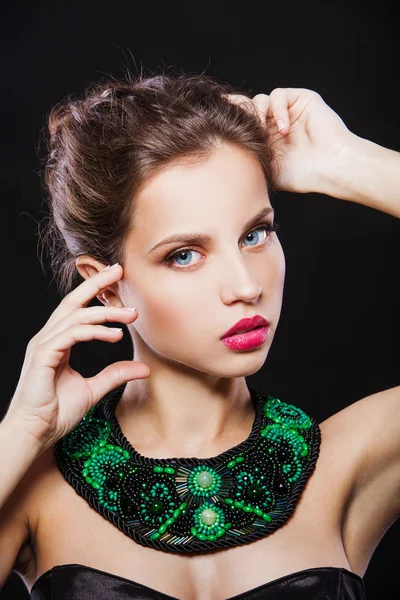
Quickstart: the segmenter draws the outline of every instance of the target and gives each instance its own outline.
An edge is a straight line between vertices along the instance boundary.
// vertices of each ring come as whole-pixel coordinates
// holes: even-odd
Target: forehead
[[[226,144],[218,148],[205,158],[172,164],[156,175],[146,184],[135,200],[135,215],[132,229],[136,231],[151,224],[152,230],[152,241],[157,237],[180,230],[191,230],[209,226],[211,222],[215,224],[227,219],[229,215],[242,221],[249,217],[249,210],[253,212],[262,206],[270,206],[266,183],[261,166],[255,158],[236,146]]]

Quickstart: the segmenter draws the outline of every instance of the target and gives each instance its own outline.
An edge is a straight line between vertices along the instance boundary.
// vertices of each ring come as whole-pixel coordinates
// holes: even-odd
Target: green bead
[[[168,519],[167,520],[165,524],[168,526],[172,525],[175,521],[176,520],[172,517]]]
[[[213,478],[212,474],[208,471],[204,470],[206,471],[199,472],[197,475],[197,482],[200,487],[205,488],[206,488],[210,487],[213,483]]]
[[[114,445],[110,444],[106,444],[106,448],[109,450],[113,450],[114,449]],[[101,446],[101,441],[99,445]]]
[[[101,485],[97,482],[93,482],[92,485],[93,488],[97,490],[101,488]]]
[[[200,517],[201,522],[205,525],[210,526],[214,524],[217,519],[217,515],[216,515],[215,511],[209,508],[206,508],[201,512]]]
[[[238,508],[243,508],[243,503],[239,501],[234,501],[234,506]]]
[[[205,534],[199,533],[198,532],[197,537],[198,539],[202,541],[203,541],[207,540],[207,536]]]
[[[263,515],[263,511],[259,508],[258,507],[254,508],[255,515],[256,513],[258,516],[262,516]]]
[[[185,502],[184,502],[178,507],[180,510],[184,510],[187,506],[187,503]]]
[[[244,513],[245,512],[249,513],[253,512],[253,508],[250,506],[243,506]]]
[[[167,525],[165,524],[164,524],[159,527],[158,532],[161,534],[165,533],[166,529],[167,529]]]
[[[130,459],[130,455],[128,451],[124,450],[123,451],[123,455],[126,459]]]
[[[262,518],[267,522],[271,522],[272,520],[272,518],[267,514],[262,514]]]
[[[225,501],[226,504],[231,505],[234,503],[234,500],[229,498],[226,498]]]
[[[165,508],[164,504],[162,501],[158,500],[153,500],[149,505],[149,509],[152,514],[158,515],[163,513]]]
[[[150,537],[150,539],[155,540],[162,536],[161,535],[159,532],[157,532],[153,533]]]
[[[261,488],[258,484],[254,484],[247,487],[247,497],[251,500],[258,500],[262,497],[263,493]]]
[[[197,529],[195,527],[191,527],[191,531],[190,529],[192,535],[195,536],[197,536]]]
[[[237,463],[241,463],[244,462],[245,458],[241,456],[239,456],[236,460]]]
[[[225,530],[223,529],[219,529],[216,533],[216,537],[218,538],[222,537],[225,533]]]
[[[233,460],[229,462],[228,461],[227,468],[231,468],[235,466],[236,464],[236,460]]]
[[[160,466],[155,466],[154,468],[154,472],[157,473],[162,473],[164,470],[164,468]]]
[[[171,467],[165,467],[164,470],[165,473],[169,474],[173,474],[175,473],[175,469]]]
[[[207,538],[207,540],[211,541],[215,541],[217,539],[216,536],[217,535],[210,534],[206,536]]]
[[[88,474],[88,470],[86,467],[84,470],[83,468],[82,474],[85,478]]]
[[[176,509],[173,513],[173,517],[176,519],[180,516],[181,512],[179,509]]]

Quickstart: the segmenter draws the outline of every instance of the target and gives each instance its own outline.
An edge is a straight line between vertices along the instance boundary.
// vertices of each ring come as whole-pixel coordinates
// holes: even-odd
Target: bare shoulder
[[[343,471],[346,484],[343,488],[342,509],[342,539],[351,567],[357,572],[364,572],[376,547],[385,533],[400,515],[400,385],[360,399],[348,406],[320,424],[322,434],[331,446],[331,451],[336,453],[336,457],[343,465]]]

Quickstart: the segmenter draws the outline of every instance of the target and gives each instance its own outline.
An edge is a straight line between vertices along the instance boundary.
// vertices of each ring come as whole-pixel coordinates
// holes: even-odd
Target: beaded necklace
[[[126,383],[108,393],[88,412],[77,426],[55,443],[53,448],[59,469],[78,494],[85,498],[90,506],[139,544],[164,551],[192,553],[251,543],[270,534],[283,525],[292,514],[308,479],[314,470],[319,455],[321,436],[319,425],[301,409],[271,396],[266,397],[247,383],[255,409],[255,418],[251,433],[245,441],[215,457],[207,458],[151,458],[140,455],[123,435],[115,415],[115,409],[125,387]]]

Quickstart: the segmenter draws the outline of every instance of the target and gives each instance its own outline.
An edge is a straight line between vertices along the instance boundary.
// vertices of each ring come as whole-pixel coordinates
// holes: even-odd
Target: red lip
[[[251,318],[246,318],[242,319],[238,322],[219,339],[223,339],[232,335],[242,330],[249,331],[257,327],[261,326],[265,327],[271,324],[261,316],[257,315]]]

